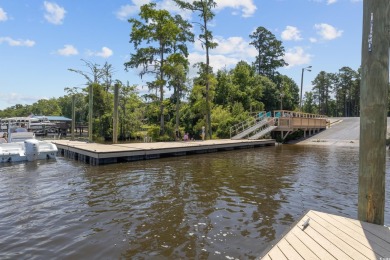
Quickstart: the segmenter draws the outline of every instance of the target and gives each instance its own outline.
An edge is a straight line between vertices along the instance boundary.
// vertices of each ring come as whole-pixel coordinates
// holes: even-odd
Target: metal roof
[[[72,121],[72,119],[66,118],[68,117],[60,116],[46,116],[46,118],[50,121]]]

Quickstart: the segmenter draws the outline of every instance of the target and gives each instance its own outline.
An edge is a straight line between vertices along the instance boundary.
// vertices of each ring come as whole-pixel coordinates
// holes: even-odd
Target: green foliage
[[[61,109],[58,104],[56,99],[53,98],[48,100],[44,99],[38,100],[37,102],[33,104],[31,108],[31,112],[36,115],[61,115]]]
[[[25,105],[17,104],[15,105],[10,107],[3,110],[0,110],[0,118],[15,117],[23,117],[27,116],[31,114],[31,105]]]
[[[258,27],[255,32],[253,32],[249,37],[253,40],[249,43],[256,48],[258,54],[254,63],[254,65],[258,74],[263,75],[270,77],[273,77],[277,69],[284,66],[288,65],[283,59],[285,51],[281,41],[277,40],[276,38],[270,31],[263,27]]]
[[[232,125],[233,120],[234,122],[232,115],[229,111],[225,109],[221,106],[217,106],[213,108],[212,113],[214,131],[213,131],[215,135],[219,138],[230,138],[230,128]]]
[[[189,10],[193,12],[197,12],[200,18],[201,22],[196,24],[199,24],[201,28],[201,32],[199,35],[199,39],[202,45],[206,52],[206,63],[201,65],[199,68],[200,69],[198,73],[204,81],[204,84],[198,83],[194,83],[206,86],[205,87],[205,95],[206,103],[205,105],[206,111],[205,115],[206,119],[206,136],[207,134],[211,140],[212,134],[211,111],[212,105],[211,103],[213,99],[210,92],[212,91],[213,83],[211,82],[212,78],[212,68],[210,67],[210,63],[209,50],[216,48],[218,44],[215,42],[213,42],[213,37],[212,33],[209,29],[209,22],[213,20],[214,14],[212,10],[216,7],[216,2],[213,0],[207,0],[193,1],[190,3],[186,1],[178,0],[174,0],[175,2],[180,8]]]
[[[350,116],[360,116],[360,68],[357,72],[348,67],[342,67],[338,73],[329,73],[321,71],[312,82],[313,86],[312,91],[312,100],[309,101],[315,105],[315,109],[308,108],[315,111],[317,113],[339,117]],[[335,99],[330,98],[334,96]],[[307,112],[309,111],[303,110]]]
[[[132,136],[135,137],[137,132],[142,126],[142,122],[145,116],[145,106],[138,95],[136,85],[130,86],[128,82],[126,86],[121,83],[123,82],[117,81],[120,87],[119,90],[119,139],[124,140],[129,140]]]
[[[159,126],[155,125],[152,125],[148,127],[147,134],[148,137],[153,137],[151,138],[155,139],[159,136],[160,130]]]
[[[315,114],[317,112],[315,107],[314,100],[314,96],[312,92],[306,92],[305,94],[303,106],[303,111],[307,113]]]
[[[164,89],[171,67],[164,65],[168,62],[167,58],[171,53],[181,54],[185,57],[189,56],[185,42],[193,40],[193,36],[189,29],[191,25],[186,22],[179,16],[172,17],[168,10],[157,10],[155,2],[141,6],[139,15],[142,20],[137,20],[133,18],[128,21],[132,24],[132,29],[130,35],[130,43],[133,43],[136,52],[132,54],[130,60],[124,64],[126,69],[131,68],[141,68],[139,75],[152,74],[154,77],[154,81],[149,81],[147,84],[150,90],[158,89],[159,95],[159,105],[160,127],[161,135],[165,130],[164,126],[165,122],[164,117]],[[180,63],[185,65],[185,62]]]

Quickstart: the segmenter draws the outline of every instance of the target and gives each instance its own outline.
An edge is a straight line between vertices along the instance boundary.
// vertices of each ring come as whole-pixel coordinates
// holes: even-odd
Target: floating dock
[[[103,144],[64,140],[53,140],[52,142],[57,145],[59,154],[65,157],[77,160],[92,165],[99,165],[132,161],[150,159],[154,159],[163,157],[176,156],[224,151],[236,149],[250,148],[268,146],[275,146],[275,139],[249,140],[241,140],[219,139],[218,140],[165,142],[135,143],[111,144]]]
[[[372,259],[390,259],[390,228],[339,216],[310,210],[274,245],[271,245],[259,259],[276,259],[280,260],[287,259]]]

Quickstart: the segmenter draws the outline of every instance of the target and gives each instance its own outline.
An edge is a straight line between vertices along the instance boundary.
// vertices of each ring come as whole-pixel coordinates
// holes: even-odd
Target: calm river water
[[[102,166],[90,166],[60,157],[56,160],[2,165],[0,171],[0,259],[250,259],[255,258],[308,209],[312,209],[357,218],[358,148],[311,147],[283,145],[278,146],[160,159]],[[390,188],[386,192],[386,225],[390,225]],[[386,175],[389,184],[389,168]],[[390,153],[388,153],[388,166],[390,161]]]

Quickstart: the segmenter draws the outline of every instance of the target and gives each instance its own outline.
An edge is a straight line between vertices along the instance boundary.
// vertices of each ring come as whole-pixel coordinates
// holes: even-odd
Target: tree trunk
[[[209,91],[210,85],[209,80],[210,76],[209,73],[210,69],[209,62],[210,64],[209,57],[209,41],[207,37],[206,38],[206,45],[205,43],[206,49],[206,123],[207,125],[206,132],[209,137],[209,139],[212,139],[211,116],[210,98],[209,94],[210,90]],[[207,24],[206,17],[204,17],[204,21],[205,31],[207,35]]]
[[[161,45],[160,52],[160,87],[159,85],[160,89],[160,136],[164,135],[165,131],[164,118],[164,103],[163,105],[164,97],[164,86],[162,82],[163,82],[164,72],[163,74],[164,56],[163,51],[164,47],[165,46]]]
[[[177,87],[175,87],[174,92],[175,92],[176,100],[176,126],[175,124],[176,138],[178,138],[180,136],[179,133],[180,114],[180,95],[179,88]]]

